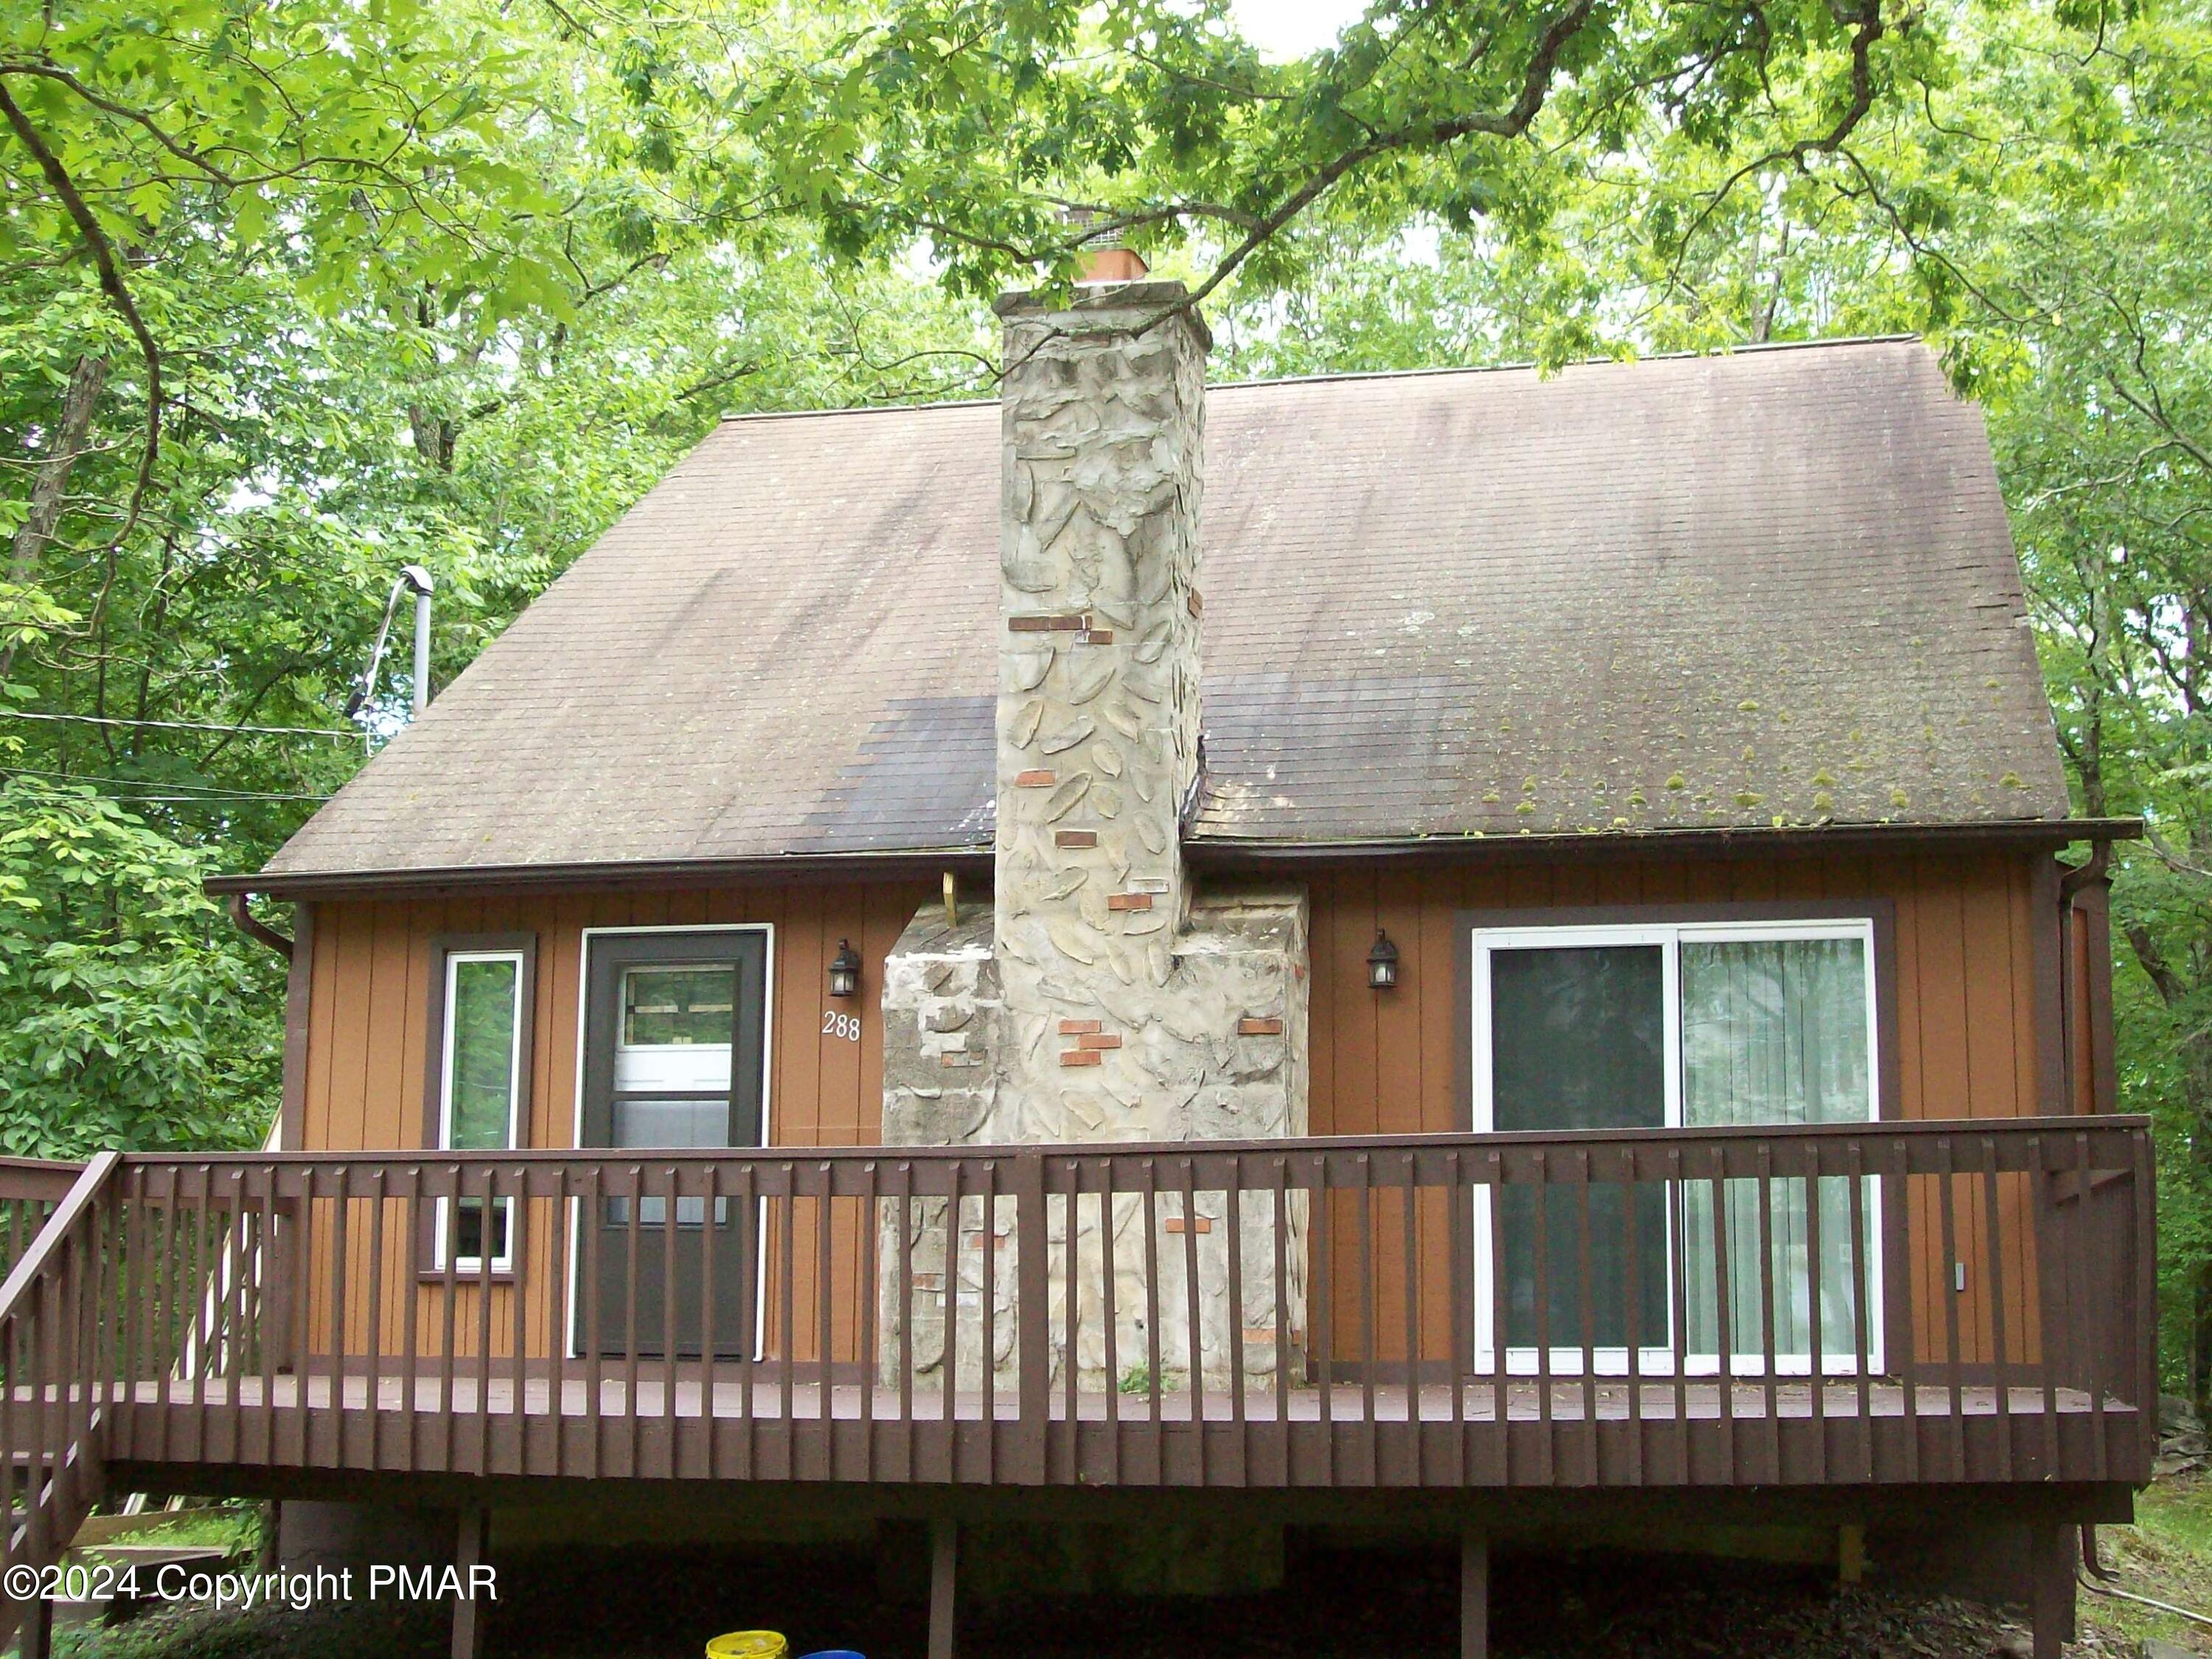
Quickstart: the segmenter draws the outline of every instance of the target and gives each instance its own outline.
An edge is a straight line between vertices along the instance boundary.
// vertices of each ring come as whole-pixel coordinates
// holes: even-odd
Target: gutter
[[[251,894],[242,890],[233,890],[228,896],[228,910],[234,924],[249,937],[275,951],[289,963],[293,959],[295,950],[294,939],[276,931],[251,913]],[[213,891],[211,881],[207,886]]]
[[[1869,824],[1781,829],[1744,828],[1426,836],[1382,841],[1271,842],[1198,838],[1184,842],[1185,856],[1201,870],[1281,870],[1324,863],[1373,862],[1422,865],[1624,860],[1669,853],[1735,859],[1889,850],[1943,851],[2057,848],[2085,841],[2099,847],[2142,836],[2142,821],[2130,817],[2024,820],[1952,824]]]
[[[2079,1014],[2075,970],[2075,943],[2081,923],[2076,898],[2086,888],[2107,883],[2112,842],[2100,840],[2093,844],[2090,857],[2080,865],[2063,868],[2058,884],[2057,923],[2060,945],[2059,1007],[2062,1083],[2064,1102],[2070,1107],[2080,1097],[2083,1059],[2075,1029]],[[2109,1042],[2100,1042],[2097,1017],[2100,979],[2094,961],[2088,967],[2087,993],[2091,1006],[2089,1108],[2093,1113],[2116,1106],[2117,1079],[2108,1070]],[[2108,1012],[2110,1005],[2109,939],[2102,1000]]]
[[[2062,875],[2059,891],[2062,908],[2069,912],[2072,910],[2075,896],[2084,888],[2105,878],[2107,873],[2111,851],[2111,840],[2131,837],[2114,837],[2094,842],[2090,858],[2081,865],[2069,867]],[[2136,822],[2136,836],[2141,834],[2140,822]]]
[[[2039,848],[2136,838],[2143,832],[2140,819],[2121,817],[2052,819],[1937,825],[1880,824],[1797,829],[1727,829],[1502,836],[1438,836],[1363,841],[1289,842],[1186,838],[1182,852],[1192,867],[1204,871],[1275,871],[1343,863],[1443,864],[1627,859],[1670,853],[1738,859],[1850,851]],[[224,874],[206,878],[204,890],[219,897],[255,894],[286,899],[365,897],[386,895],[687,888],[829,879],[939,881],[944,874],[989,877],[995,861],[990,846],[830,854],[785,854],[747,858],[581,862]]]
[[[517,866],[447,866],[286,873],[235,873],[208,877],[203,890],[217,897],[254,894],[284,899],[373,897],[402,891],[427,896],[458,893],[678,889],[825,880],[927,880],[934,885],[944,872],[988,876],[994,857],[988,846],[934,850],[815,854],[773,854],[757,858],[574,862]]]

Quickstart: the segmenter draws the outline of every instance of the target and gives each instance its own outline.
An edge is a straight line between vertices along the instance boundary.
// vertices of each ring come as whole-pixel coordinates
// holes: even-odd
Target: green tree
[[[200,889],[208,864],[85,787],[54,787],[19,778],[0,786],[0,1145],[9,1154],[77,1158],[105,1147],[246,1146],[259,1144],[269,1126],[281,1045],[267,1010],[283,986],[270,954],[248,943]]]
[[[1621,153],[1594,155],[1553,200],[1544,236],[1512,246],[1436,222],[1309,239],[1307,280],[1294,295],[1243,295],[1220,328],[1227,360],[1244,372],[1280,373],[1731,347],[1768,341],[1911,331],[1931,338],[1960,388],[1985,404],[2063,750],[2081,811],[2142,815],[2146,840],[2119,851],[2115,884],[2122,1103],[2154,1117],[2160,1163],[2161,1280],[2168,1376],[2204,1404],[2212,1394],[2212,15],[2200,3],[2127,12],[1990,3],[1954,6],[1938,19],[1948,49],[1905,70],[1903,90],[1832,150],[1762,173],[1778,137],[1747,121],[1720,141],[1650,125]]]
[[[408,687],[392,683],[358,728],[339,719],[395,568],[417,561],[440,576],[436,672],[451,675],[726,409],[844,404],[965,389],[978,371],[976,321],[884,262],[837,266],[795,222],[769,225],[758,204],[700,192],[627,48],[576,31],[552,9],[508,19],[496,8],[101,1],[0,18],[0,766],[21,788],[82,783],[106,802],[83,858],[183,872],[258,865],[396,724]],[[115,1042],[143,1041],[142,1085],[170,1088],[167,1120],[141,1099],[130,1133],[143,1142],[225,1136],[250,1094],[208,1090],[217,1073],[263,1085],[283,1000],[264,983],[243,1024],[193,1000],[215,994],[199,962],[191,973],[143,979],[146,1015],[118,1023]],[[26,971],[0,982],[0,1079],[56,1146],[119,1124],[88,1073],[80,1124],[59,1066],[92,1059],[54,1037],[52,986]],[[234,1052],[200,1070],[163,1067],[160,996],[175,997],[166,1015]],[[40,927],[88,924],[93,913],[39,891]],[[131,952],[185,951],[185,931],[131,933]],[[12,1067],[35,1053],[44,1082],[16,1091]]]
[[[724,410],[849,404],[988,387],[991,346],[975,298],[1006,283],[1070,274],[1077,209],[1143,243],[1217,299],[1282,289],[1320,236],[1372,234],[1421,213],[1511,251],[1534,248],[1583,150],[1616,151],[1644,131],[1721,137],[1743,123],[1778,135],[1769,167],[1834,149],[1939,43],[1904,3],[1510,6],[1379,0],[1335,48],[1295,64],[1264,64],[1228,27],[1219,3],[918,0],[797,9],[753,0],[337,4],[337,0],[54,0],[0,19],[0,763],[22,792],[79,783],[108,805],[70,806],[90,866],[250,868],[349,775],[403,705],[395,683],[356,735],[337,718],[395,567],[421,562],[440,577],[435,672],[453,673]],[[206,1075],[261,1076],[277,999],[241,1026],[198,1006],[201,981],[153,978],[142,988],[215,1043]],[[210,1136],[199,1073],[173,1071],[167,1118],[146,1100],[132,1134]],[[0,1033],[45,1032],[52,990],[26,974],[0,983]],[[66,1087],[36,1094],[47,1145],[77,1136]],[[30,888],[49,924],[92,927],[96,914]],[[178,928],[118,937],[194,962]],[[117,1026],[157,1043],[154,1018]]]

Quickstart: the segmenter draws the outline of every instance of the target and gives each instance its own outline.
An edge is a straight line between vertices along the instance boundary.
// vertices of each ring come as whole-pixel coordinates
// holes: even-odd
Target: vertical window
[[[527,943],[450,944],[442,954],[442,978],[434,1026],[439,1040],[434,1054],[433,1145],[453,1152],[497,1152],[518,1146],[525,1121],[532,950]],[[456,1272],[507,1271],[512,1267],[509,1242],[514,1200],[500,1197],[487,1224],[483,1198],[438,1202],[429,1264],[432,1272],[444,1272],[449,1254]]]

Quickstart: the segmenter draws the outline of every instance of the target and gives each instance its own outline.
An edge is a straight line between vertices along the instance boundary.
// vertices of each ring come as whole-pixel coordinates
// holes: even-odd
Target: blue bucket
[[[802,1659],[864,1659],[864,1656],[849,1650],[830,1650],[819,1651],[802,1656]]]

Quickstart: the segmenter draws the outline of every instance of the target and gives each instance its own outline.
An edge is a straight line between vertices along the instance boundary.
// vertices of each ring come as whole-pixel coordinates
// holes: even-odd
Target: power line
[[[123,778],[108,775],[71,773],[45,769],[5,766],[0,771],[16,775],[37,777],[70,782],[117,785],[131,791],[191,791],[192,794],[138,794],[129,798],[150,800],[206,799],[217,803],[226,799],[290,801],[324,801],[331,798],[325,794],[252,791],[144,778]]]
[[[73,722],[109,726],[204,731],[227,733],[241,732],[276,735],[303,735],[348,739],[364,739],[370,734],[359,729],[343,730],[251,725],[235,726],[217,722],[125,719],[6,709],[0,709],[0,718],[31,720]]]
[[[272,802],[324,802],[331,798],[319,795],[264,795],[248,798],[236,798],[216,795],[184,795],[108,793],[100,797],[118,805],[193,804],[229,807],[245,804],[246,799]]]

